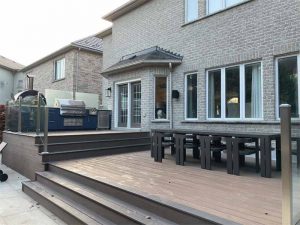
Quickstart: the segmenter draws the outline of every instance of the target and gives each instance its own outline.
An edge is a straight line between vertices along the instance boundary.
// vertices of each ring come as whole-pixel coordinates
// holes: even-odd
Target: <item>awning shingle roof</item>
[[[170,63],[172,63],[176,65],[181,64],[183,58],[184,57],[180,55],[164,49],[157,46],[151,48],[143,50],[142,51],[127,55],[122,57],[120,61],[117,63],[108,68],[101,73],[104,75],[108,75],[114,73],[120,72],[126,70],[138,68],[140,67],[150,65],[148,66],[158,65],[156,66],[163,65],[167,65]]]

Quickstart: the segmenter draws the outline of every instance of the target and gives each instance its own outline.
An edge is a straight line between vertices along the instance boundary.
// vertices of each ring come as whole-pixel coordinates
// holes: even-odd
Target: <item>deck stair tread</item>
[[[23,185],[29,189],[33,191],[44,198],[48,201],[55,205],[66,212],[74,217],[83,224],[98,225],[106,225],[104,224],[114,225],[111,222],[99,216],[96,217],[98,218],[92,218],[85,213],[84,213],[82,209],[77,209],[81,207],[75,204],[77,203],[72,202],[71,204],[70,200],[61,196],[56,192],[50,189],[38,182],[34,181],[26,181],[28,182],[23,182]]]
[[[98,143],[108,142],[123,141],[127,141],[144,140],[150,140],[149,137],[138,137],[134,138],[119,138],[113,139],[95,140],[87,140],[89,141],[83,140],[76,141],[58,142],[53,142],[48,143],[48,146],[66,145],[73,144],[81,144]],[[43,146],[43,143],[37,143],[36,146]]]
[[[69,150],[53,152],[41,153],[39,154],[45,154],[49,155],[54,154],[62,154],[78,152],[86,152],[90,151],[105,150],[111,149],[126,148],[142,146],[149,146],[150,148],[150,144],[146,143],[144,144],[139,144],[123,145],[117,146],[103,147],[99,147],[86,149],[78,150]]]
[[[38,172],[37,175],[37,179],[42,178],[46,179],[71,191],[72,191],[81,196],[83,196],[89,200],[106,207],[123,216],[131,219],[139,224],[155,225],[158,224],[164,225],[170,224],[174,224],[173,222],[160,217],[152,213],[142,209],[123,201],[122,200],[108,194],[104,193],[100,191],[67,178],[51,172]]]

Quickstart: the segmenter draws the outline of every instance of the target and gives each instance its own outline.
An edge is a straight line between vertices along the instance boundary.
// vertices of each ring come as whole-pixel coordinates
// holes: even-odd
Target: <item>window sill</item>
[[[276,120],[269,121],[261,120],[201,120],[195,121],[183,120],[185,121],[181,121],[182,124],[186,123],[186,124],[190,123],[201,124],[257,124],[276,125],[280,125],[280,121]],[[298,122],[292,123],[295,124],[300,124],[300,120],[296,121]]]
[[[240,6],[248,3],[253,1],[255,0],[247,0],[243,2],[242,2],[224,9],[214,12],[210,14],[208,14],[202,17],[195,20],[193,20],[182,25],[182,27],[184,27],[197,22],[200,21],[205,20],[205,19],[210,17],[224,12]]]
[[[165,119],[164,120],[160,120],[156,119],[158,120],[152,120],[151,123],[170,123],[170,121]]]
[[[67,78],[60,78],[62,79],[53,80],[52,83],[53,83],[65,80]]]

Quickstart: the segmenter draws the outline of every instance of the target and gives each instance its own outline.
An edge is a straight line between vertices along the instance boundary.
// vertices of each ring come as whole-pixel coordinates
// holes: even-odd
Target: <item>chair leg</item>
[[[220,163],[221,161],[221,152],[213,152],[213,157],[216,162]]]
[[[245,166],[245,156],[243,155],[239,155],[239,160],[240,158],[239,162],[240,160],[240,166]]]
[[[256,165],[256,173],[259,173],[260,169],[259,162],[259,151],[257,151],[255,155]]]
[[[165,157],[165,147],[162,147],[162,159],[166,158]]]
[[[171,155],[174,155],[175,153],[175,146],[173,144],[171,147]]]
[[[193,158],[195,159],[199,159],[200,157],[200,152],[198,148],[199,147],[194,147],[193,150]]]

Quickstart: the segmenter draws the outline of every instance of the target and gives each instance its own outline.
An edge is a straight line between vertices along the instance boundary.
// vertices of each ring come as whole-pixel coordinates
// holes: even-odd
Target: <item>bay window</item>
[[[207,0],[207,14],[211,14],[213,13],[227,8],[238,4],[246,0]]]
[[[207,76],[207,111],[209,119],[258,119],[262,118],[262,86],[261,63],[254,63],[252,64],[245,64],[237,66],[208,71]]]
[[[291,104],[291,111],[292,117],[296,117],[299,118],[299,81],[298,76],[300,69],[300,55],[297,56],[293,56],[281,58],[277,59],[277,87],[278,88],[277,93],[277,100],[278,104],[277,109],[277,115],[279,118],[279,104]]]
[[[185,77],[185,118],[188,119],[196,119],[197,117],[197,73],[192,73],[194,74],[187,74]]]
[[[185,22],[187,22],[187,23],[192,21],[198,19],[199,15],[198,0],[185,0]]]

